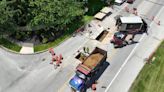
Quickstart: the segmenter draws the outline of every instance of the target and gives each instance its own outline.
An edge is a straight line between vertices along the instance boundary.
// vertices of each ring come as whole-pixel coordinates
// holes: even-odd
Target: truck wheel
[[[113,39],[112,41],[111,39],[110,43],[114,43]]]
[[[87,80],[90,80],[92,78],[88,77],[87,76]]]
[[[123,44],[123,46],[125,46],[129,44],[127,41],[124,41]]]
[[[114,46],[115,50],[116,49],[120,47],[122,46]]]
[[[87,89],[83,88],[79,91],[82,92],[86,92],[86,90]]]

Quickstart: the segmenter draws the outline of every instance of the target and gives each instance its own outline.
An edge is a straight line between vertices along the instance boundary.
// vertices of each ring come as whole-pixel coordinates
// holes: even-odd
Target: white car
[[[127,0],[115,0],[115,4],[118,5],[124,4],[123,3]]]

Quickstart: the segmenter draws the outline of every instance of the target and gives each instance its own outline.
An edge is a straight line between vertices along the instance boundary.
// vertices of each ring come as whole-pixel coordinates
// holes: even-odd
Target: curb
[[[10,53],[21,55],[35,55],[43,53],[48,51],[48,49],[42,50],[43,51],[39,51],[32,53],[31,53],[27,54],[29,53],[25,54],[18,52],[12,50],[5,47],[1,45],[0,44],[0,48],[1,48],[6,51]],[[53,48],[54,48],[58,46],[64,42],[65,41],[72,37],[73,36],[71,36],[67,38],[61,42],[57,45],[52,47]],[[50,48],[51,48],[51,47],[50,46]]]

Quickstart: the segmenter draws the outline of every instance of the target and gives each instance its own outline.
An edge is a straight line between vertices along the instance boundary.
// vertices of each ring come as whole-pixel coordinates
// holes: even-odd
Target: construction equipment
[[[126,46],[128,43],[127,39],[126,41],[127,34],[126,34],[122,32],[116,32],[113,36],[113,37],[111,41],[111,43],[113,43],[115,48],[120,47]]]
[[[137,16],[129,17],[124,17],[120,16],[120,17],[116,19],[117,32],[115,34],[114,32],[113,39],[112,38],[111,43],[113,43],[115,48],[117,47],[121,47],[125,46],[129,44],[129,41],[135,42],[133,40],[135,35],[138,34],[140,34],[146,32],[147,34],[147,23],[141,18]]]
[[[116,20],[116,26],[118,27],[118,31],[120,31],[128,33],[133,33],[144,32],[146,31],[142,28],[148,25],[147,24],[141,17],[137,16],[133,16],[131,17],[121,17]]]
[[[88,57],[80,64],[76,67],[76,73],[73,78],[69,81],[69,86],[70,84],[71,88],[77,91],[83,92],[84,91],[86,87],[88,82],[92,79],[92,77],[96,75],[100,69],[100,68],[103,64],[104,61],[105,63],[107,56],[107,51],[104,50],[97,47],[96,47]]]

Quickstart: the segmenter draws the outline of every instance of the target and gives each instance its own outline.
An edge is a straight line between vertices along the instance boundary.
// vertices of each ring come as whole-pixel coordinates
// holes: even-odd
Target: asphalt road
[[[99,81],[100,81],[100,82],[104,80],[104,81],[108,79],[108,82],[102,83],[98,86],[100,86],[100,90],[98,90],[98,92],[105,91],[105,90],[108,91],[104,88],[101,87],[103,86],[107,87],[107,85],[110,86],[108,85],[112,82],[111,81],[113,82],[113,78],[114,78],[116,74],[120,69],[125,62],[126,60],[129,56],[129,55],[135,47],[137,45],[135,44],[132,45],[128,46],[121,49],[117,50],[115,54],[112,58],[110,62],[111,62],[111,66],[109,66],[109,70],[108,68],[104,73],[104,77],[102,76]],[[160,0],[136,0],[136,2],[134,4],[129,6],[129,8],[136,7],[137,7],[138,11],[138,12],[141,16],[142,17],[144,18],[149,25],[153,22],[150,20],[152,16],[156,16],[160,10],[163,6],[162,4],[164,4],[164,1]],[[109,92],[120,92],[122,92],[118,89],[122,87],[119,84],[118,86],[116,81],[115,83],[115,85],[110,88],[109,89]],[[139,35],[136,37],[136,41],[140,40],[143,35]],[[152,30],[150,27],[149,30],[149,34],[150,36]],[[131,64],[131,68],[128,69],[133,69],[133,64]],[[116,79],[118,80],[114,80],[117,81],[120,79]],[[150,38],[146,38],[144,39],[148,39]],[[124,90],[123,92],[125,92]],[[158,3],[160,4],[157,4]],[[146,6],[143,6],[144,5]],[[125,84],[126,86],[126,83]],[[116,90],[117,88],[117,91]]]
[[[18,55],[11,53],[9,53],[0,48],[0,92],[69,92],[70,90],[68,83],[69,79],[74,75],[74,71],[76,66],[79,62],[74,62],[73,55],[78,49],[85,45],[91,46],[98,43],[95,43],[95,41],[88,41],[92,39],[88,39],[85,35],[80,36],[80,35],[73,38],[71,38],[66,41],[56,48],[55,49],[55,53],[59,54],[62,53],[64,57],[63,66],[58,69],[54,70],[53,65],[48,64],[51,60],[51,55],[47,52],[41,54],[33,55]],[[120,49],[114,49],[112,45],[107,43],[106,47],[109,51],[108,52],[108,57],[107,61],[110,65],[107,67],[105,71],[99,79],[98,82],[97,92],[102,92],[106,89],[101,87],[103,86],[107,87],[114,77],[121,66],[125,61],[135,46],[137,44],[130,45]],[[137,1],[133,4],[128,7],[136,7],[140,6],[141,9],[137,11],[140,12],[144,12],[147,14],[142,14],[146,20],[150,25],[151,21],[148,19],[152,16],[155,16],[159,11],[162,6],[163,8],[163,0],[135,0]],[[144,3],[142,2],[147,2],[151,3],[151,5],[146,7],[148,7],[148,12],[145,7],[143,11],[142,8],[141,3]],[[130,15],[123,10],[120,10],[119,7],[116,6],[117,10],[116,12],[120,14],[126,15]],[[107,17],[103,25],[105,29],[107,27],[106,23],[110,22]],[[140,39],[142,35],[138,35],[135,39],[136,41]],[[87,91],[91,91],[90,89]]]

